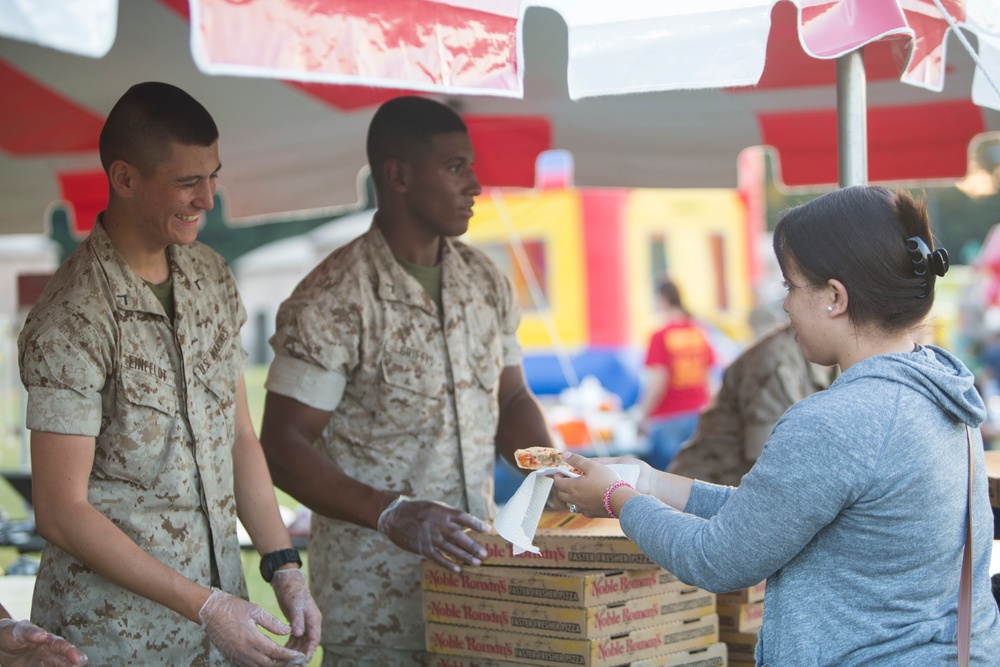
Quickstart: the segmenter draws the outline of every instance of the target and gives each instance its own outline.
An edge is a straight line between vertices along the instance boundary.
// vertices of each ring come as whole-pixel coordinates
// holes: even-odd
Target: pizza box
[[[667,654],[665,655],[630,663],[631,667],[727,667],[728,661],[728,654],[726,645],[721,642],[717,642],[710,645]]]
[[[530,602],[563,607],[585,607],[622,602],[636,598],[690,588],[664,569],[616,570],[539,569],[497,566],[464,567],[460,573],[453,573],[427,559],[421,563],[422,585],[424,590],[501,600]]]
[[[730,663],[737,662],[754,662],[754,656],[758,638],[757,633],[742,633],[727,632],[720,633],[719,640],[726,644]]]
[[[755,602],[732,605],[718,605],[717,610],[720,621],[720,632],[755,633],[761,628],[763,613],[763,602]]]
[[[717,595],[717,603],[721,605],[732,605],[745,604],[763,601],[765,594],[765,589],[766,581],[762,581],[754,586],[747,588],[725,593],[721,593]]]
[[[426,624],[426,647],[428,652],[453,656],[485,657],[510,662],[542,665],[555,664],[562,665],[571,664],[586,667],[612,667],[659,656],[682,650],[710,645],[718,641],[718,617],[714,614],[702,618],[675,622],[604,638],[588,639],[566,639],[443,624],[430,622]]]
[[[566,512],[547,511],[542,514],[532,543],[540,550],[539,555],[527,552],[514,556],[512,545],[495,532],[469,534],[487,549],[488,554],[483,565],[498,565],[551,568],[607,569],[616,568],[638,569],[643,568],[655,569],[660,567],[644,555],[635,544],[624,535],[617,520],[606,518],[590,518],[583,515]]]
[[[423,592],[423,612],[425,621],[512,632],[519,632],[554,637],[591,639],[610,636],[676,621],[702,617],[715,612],[715,595],[693,586],[682,590],[605,605],[583,608],[556,607],[528,602],[501,601],[428,591]]]
[[[727,667],[727,646],[719,641],[708,646],[689,649],[675,652],[656,657],[629,663],[630,667]],[[523,667],[524,663],[502,661],[475,657],[453,656],[429,654],[429,660],[427,664],[431,667]]]
[[[985,457],[988,480],[989,495],[992,507],[1000,508],[1000,451],[994,450],[984,452]]]

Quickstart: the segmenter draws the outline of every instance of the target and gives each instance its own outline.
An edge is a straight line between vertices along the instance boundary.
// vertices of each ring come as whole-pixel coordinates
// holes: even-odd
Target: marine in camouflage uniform
[[[220,256],[195,241],[203,212],[212,208],[219,169],[218,130],[208,111],[182,89],[156,81],[132,85],[109,112],[98,143],[109,186],[109,202],[90,235],[58,269],[28,317],[19,340],[21,378],[28,392],[27,425],[30,430],[36,528],[46,540],[33,602],[32,621],[85,649],[92,665],[159,665],[280,664],[306,660],[319,643],[320,615],[296,562],[276,562],[292,544],[279,513],[267,465],[249,414],[242,375],[246,358],[238,334],[246,318],[231,271]],[[260,630],[287,634],[290,627],[247,599],[236,534],[237,506],[250,538],[273,573],[272,589],[294,635],[282,647]]]
[[[675,474],[712,483],[737,486],[758,459],[773,426],[789,407],[803,398],[828,387],[832,379],[832,371],[806,361],[789,323],[766,334],[737,358],[724,372],[722,385],[713,402],[699,417],[696,432],[677,454],[668,471]]]
[[[275,352],[266,389],[335,413],[318,446],[351,477],[370,485],[399,491],[406,496],[435,499],[487,520],[494,516],[493,489],[494,439],[498,422],[497,384],[503,367],[519,364],[522,355],[515,335],[520,315],[508,281],[480,251],[447,238],[441,260],[444,322],[426,291],[396,262],[380,231],[373,226],[365,235],[335,252],[309,274],[280,309],[273,344]],[[323,644],[385,645],[418,650],[424,645],[418,556],[400,549],[379,532],[314,514],[309,542],[312,593],[324,612]],[[335,393],[323,388],[345,384],[339,405],[329,404]]]
[[[482,252],[453,239],[466,231],[474,197],[481,191],[471,167],[474,154],[464,124],[450,109],[428,99],[405,97],[386,102],[375,115],[369,134],[369,152],[379,205],[369,232],[331,254],[303,280],[278,312],[261,439],[276,484],[314,510],[309,545],[312,591],[323,612],[324,667],[417,665],[425,659],[419,566],[421,555],[450,568],[479,565],[486,552],[464,529],[486,530],[483,520],[494,517],[493,470],[497,451],[512,461],[516,447],[552,444],[542,412],[524,382],[516,333],[520,314],[511,283]]]
[[[98,221],[91,233],[55,273],[30,315],[19,339],[21,378],[28,391],[26,426],[33,430],[96,437],[96,449],[89,485],[89,501],[146,551],[195,582],[247,597],[236,533],[232,459],[234,391],[247,358],[238,337],[245,316],[231,272],[219,256],[202,244],[168,247],[174,289],[176,330],[156,297],[127,266]],[[45,544],[33,600],[31,621],[83,648],[92,665],[217,664],[221,659],[200,627],[171,610],[108,582],[57,546]]]

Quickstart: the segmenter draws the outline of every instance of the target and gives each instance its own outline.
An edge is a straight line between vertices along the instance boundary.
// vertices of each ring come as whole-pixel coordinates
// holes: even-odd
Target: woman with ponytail
[[[991,593],[989,572],[993,530],[979,426],[986,412],[969,370],[947,350],[914,342],[933,304],[935,280],[949,268],[947,252],[934,246],[925,204],[904,193],[870,185],[837,190],[784,213],[774,232],[774,250],[789,290],[784,305],[808,361],[840,367],[841,374],[830,387],[793,405],[776,424],[758,461],[736,489],[654,471],[635,459],[593,460],[570,454],[567,461],[584,474],[556,480],[557,497],[588,515],[620,517],[622,529],[648,556],[687,583],[720,593],[768,581],[756,657],[757,665],[948,665],[968,652],[968,665],[1000,665],[1000,614]],[[959,590],[971,510],[971,649],[961,641]],[[615,461],[639,464],[641,472],[634,490],[603,463]],[[970,461],[974,483],[969,496]]]

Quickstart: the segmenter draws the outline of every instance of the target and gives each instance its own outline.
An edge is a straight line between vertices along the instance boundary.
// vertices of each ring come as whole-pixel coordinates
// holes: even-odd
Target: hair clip
[[[922,290],[921,298],[926,298],[929,294],[929,281],[927,275],[929,271],[938,276],[944,276],[949,267],[949,258],[947,250],[943,248],[939,248],[932,252],[923,239],[917,236],[906,239],[906,247],[913,265],[913,274],[922,279],[919,284]]]

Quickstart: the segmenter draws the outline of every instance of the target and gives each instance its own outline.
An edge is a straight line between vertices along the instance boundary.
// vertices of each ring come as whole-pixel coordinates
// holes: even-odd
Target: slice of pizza
[[[519,468],[530,470],[537,470],[547,468],[560,468],[576,472],[580,472],[569,465],[563,457],[562,451],[556,448],[535,446],[527,448],[519,449],[515,450],[515,458]]]

